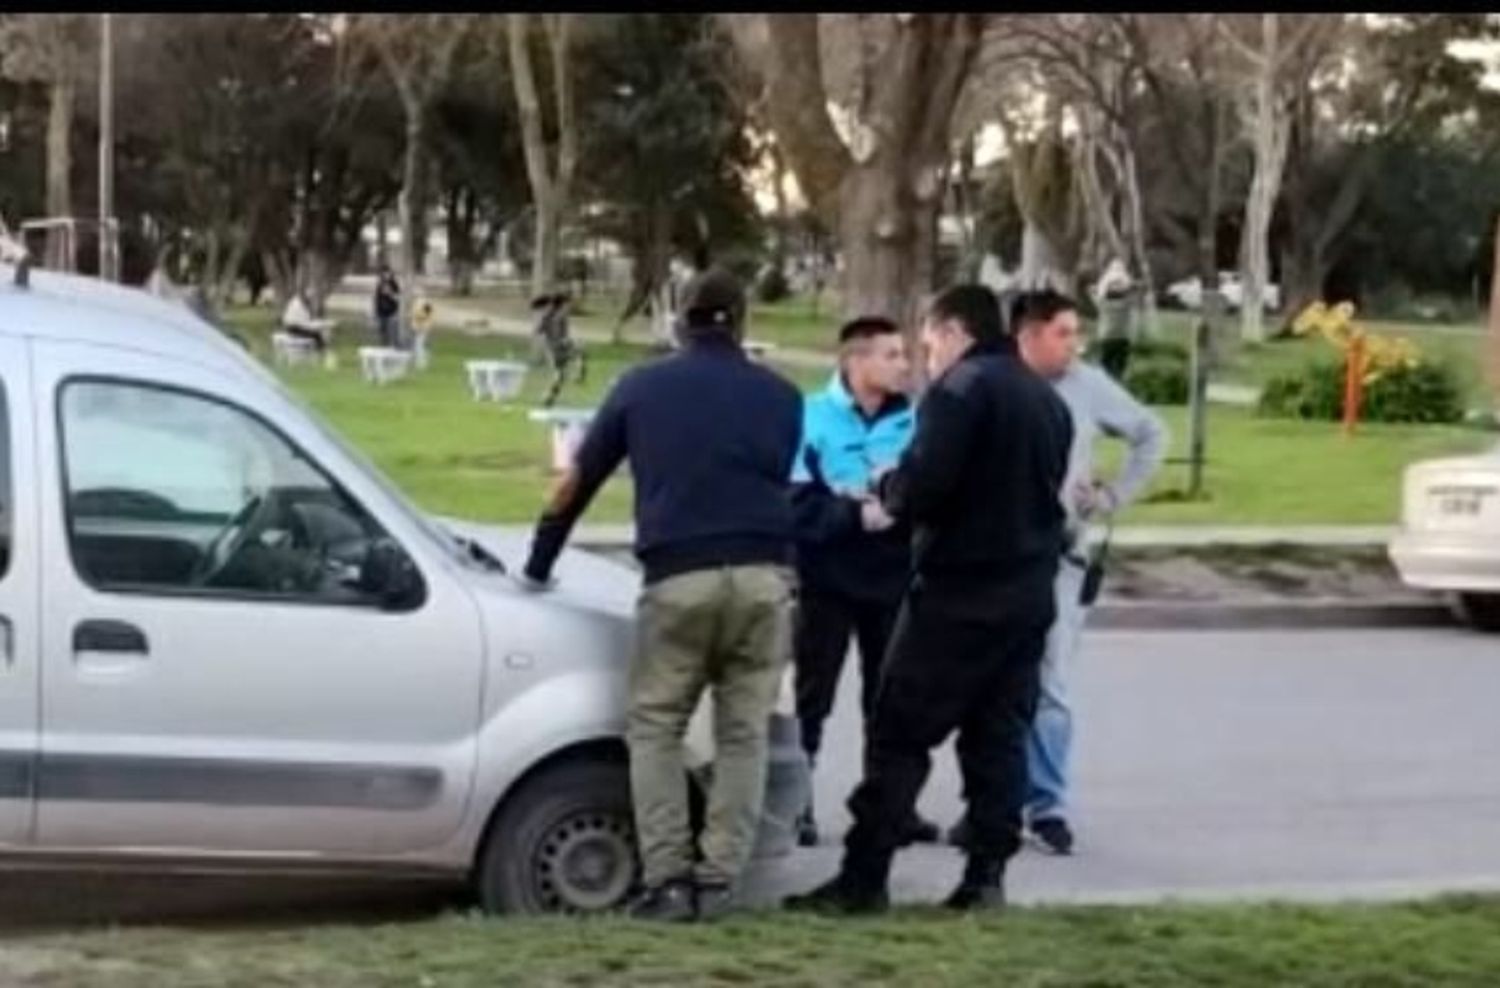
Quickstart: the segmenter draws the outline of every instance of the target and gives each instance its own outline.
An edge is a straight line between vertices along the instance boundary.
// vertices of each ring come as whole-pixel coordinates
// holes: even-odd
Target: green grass
[[[521,400],[505,405],[473,402],[468,396],[462,363],[474,357],[525,359],[525,342],[439,331],[431,369],[382,389],[362,383],[353,351],[368,331],[353,321],[340,328],[342,366],[334,373],[307,367],[284,372],[287,381],[362,449],[421,505],[434,512],[487,521],[525,524],[538,512],[550,483],[549,431],[526,418],[545,388],[547,375],[541,368],[531,373]],[[1262,419],[1243,409],[1215,405],[1210,412],[1206,501],[1183,502],[1173,494],[1186,488],[1186,467],[1169,464],[1155,480],[1150,500],[1131,509],[1122,520],[1134,524],[1386,524],[1397,518],[1401,469],[1417,459],[1484,448],[1493,438],[1466,428],[1367,426],[1349,440],[1334,425]],[[581,388],[569,385],[560,404],[596,404],[610,383],[631,363],[647,357],[642,346],[590,346],[590,380]],[[588,521],[613,522],[629,518],[629,481],[617,476],[590,510]],[[265,355],[269,315],[242,310],[233,316]],[[1164,409],[1173,437],[1172,457],[1186,458],[1188,429],[1183,409]],[[827,372],[798,367],[783,370],[806,391],[821,385]],[[1120,443],[1101,445],[1101,468],[1118,463]]]
[[[549,428],[527,420],[528,411],[539,404],[551,376],[543,367],[533,370],[518,401],[502,404],[473,401],[469,396],[463,362],[475,358],[526,360],[526,342],[437,331],[431,346],[433,357],[429,370],[378,389],[361,381],[355,348],[370,342],[368,327],[349,319],[336,332],[341,365],[335,372],[307,366],[283,370],[282,378],[428,511],[478,520],[519,523],[533,520],[551,484]],[[642,346],[589,346],[589,378],[583,387],[568,383],[558,405],[596,405],[611,383],[630,365],[648,357]],[[622,471],[600,494],[585,521],[610,522],[629,518],[630,490]],[[257,354],[268,361],[271,316],[263,311],[243,309],[231,313],[231,320],[248,338]],[[823,371],[790,369],[783,372],[805,389],[826,377]]]
[[[777,988],[856,986],[1073,986],[1095,988],[1263,988],[1267,986],[1489,987],[1500,982],[1500,900],[1457,896],[1419,904],[1310,907],[1282,905],[1014,909],[1002,918],[956,918],[928,909],[903,910],[878,920],[837,921],[770,914],[742,917],[715,926],[660,928],[614,920],[489,921],[459,916],[402,925],[208,933],[158,929],[9,940],[0,954],[0,982],[24,988],[51,986],[142,988],[317,985],[321,988],[460,988],[464,986],[773,986]]]

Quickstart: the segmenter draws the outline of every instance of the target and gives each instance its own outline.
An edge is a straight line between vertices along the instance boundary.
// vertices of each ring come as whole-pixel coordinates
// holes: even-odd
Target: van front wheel
[[[524,782],[495,819],[478,862],[475,878],[481,906],[488,912],[525,914],[602,912],[619,906],[639,884],[639,870],[626,763],[591,757],[550,766]]]

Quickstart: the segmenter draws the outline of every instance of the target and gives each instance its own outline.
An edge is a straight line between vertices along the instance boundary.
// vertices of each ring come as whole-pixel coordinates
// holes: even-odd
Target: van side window
[[[184,391],[114,380],[78,379],[65,384],[59,396],[70,551],[81,578],[101,590],[263,597],[328,604],[376,605],[395,558],[410,563],[374,520],[303,453],[261,419],[223,401]]]
[[[8,396],[3,381],[0,381],[0,579],[5,576],[9,569],[14,523],[10,437],[10,424],[8,410]]]

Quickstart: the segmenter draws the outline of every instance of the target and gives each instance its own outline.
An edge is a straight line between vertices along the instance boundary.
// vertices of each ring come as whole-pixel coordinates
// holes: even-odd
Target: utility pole
[[[118,279],[116,250],[117,244],[117,231],[114,218],[114,179],[113,32],[112,15],[106,12],[101,14],[100,89],[99,176],[99,278],[112,281]]]

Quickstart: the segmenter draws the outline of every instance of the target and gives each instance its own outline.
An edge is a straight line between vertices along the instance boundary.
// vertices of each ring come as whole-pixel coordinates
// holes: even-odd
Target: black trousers
[[[848,801],[854,822],[846,838],[845,872],[855,879],[884,885],[894,851],[901,845],[901,822],[909,819],[930,771],[932,751],[957,730],[957,752],[973,840],[971,854],[1005,862],[1021,847],[1022,809],[1027,790],[1026,735],[1037,705],[1041,662],[1052,616],[1049,610],[1002,623],[956,618],[941,611],[917,592],[904,603],[882,674],[867,743],[864,777]]]
[[[824,724],[832,709],[852,637],[858,645],[861,680],[861,710],[867,725],[872,713],[882,664],[896,619],[897,607],[889,603],[858,601],[847,597],[804,589],[799,599],[794,648],[796,702],[803,748],[810,761],[815,761],[821,746]]]
[[[1111,338],[1100,341],[1100,362],[1103,369],[1116,381],[1123,383],[1132,351],[1132,342],[1127,338]]]

